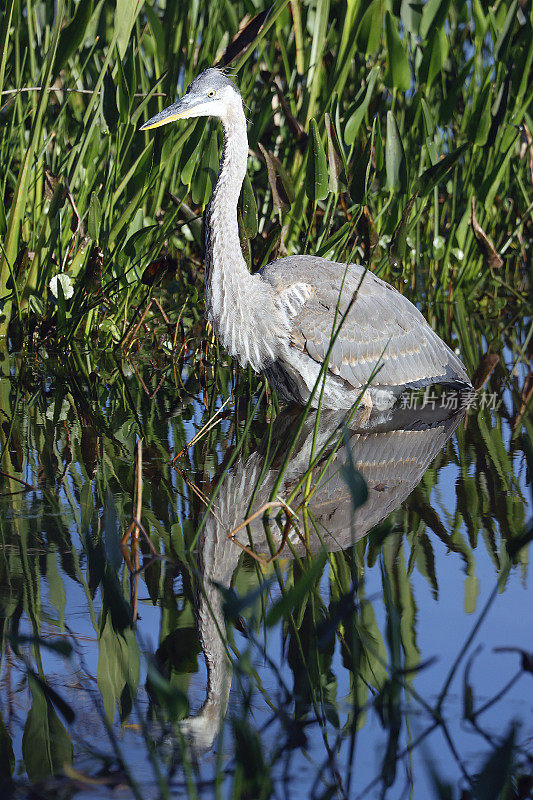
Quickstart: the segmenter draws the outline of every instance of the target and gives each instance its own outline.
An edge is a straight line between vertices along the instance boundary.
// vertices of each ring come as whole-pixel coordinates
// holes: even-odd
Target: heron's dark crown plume
[[[211,90],[217,90],[229,86],[240,96],[240,92],[236,86],[220,69],[214,68],[208,68],[199,74],[189,85],[186,91],[187,94],[205,94]]]

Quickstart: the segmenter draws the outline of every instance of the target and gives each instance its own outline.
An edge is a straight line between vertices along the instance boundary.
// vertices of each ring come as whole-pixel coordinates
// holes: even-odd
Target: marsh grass
[[[176,351],[201,317],[201,219],[217,168],[219,132],[202,121],[140,134],[137,127],[176,96],[202,67],[228,61],[248,106],[251,157],[240,210],[243,250],[254,269],[285,252],[314,252],[339,260],[363,261],[413,296],[448,341],[456,339],[471,370],[467,316],[492,321],[482,331],[496,352],[502,327],[522,312],[527,296],[527,250],[531,205],[530,72],[532,55],[531,18],[518,3],[476,4],[472,15],[465,3],[429,2],[423,7],[358,1],[348,6],[323,0],[308,7],[282,0],[237,33],[239,24],[254,13],[244,5],[167,4],[67,2],[41,3],[24,5],[8,0],[0,17],[1,164],[0,231],[3,240],[0,266],[1,336],[9,333],[15,346],[55,345],[81,339],[101,345],[132,345],[127,336],[152,296],[161,298],[168,317],[156,344]],[[62,272],[74,290],[71,298],[49,290],[50,279]],[[144,319],[151,328],[163,320],[154,304]]]

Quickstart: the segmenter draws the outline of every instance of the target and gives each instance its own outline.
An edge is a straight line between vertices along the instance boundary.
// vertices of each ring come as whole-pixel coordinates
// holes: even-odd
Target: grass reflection
[[[446,779],[458,780],[467,796],[481,796],[493,773],[523,786],[532,758],[515,714],[500,714],[531,661],[522,641],[497,640],[518,649],[512,667],[487,696],[476,691],[479,632],[491,610],[504,599],[516,570],[525,575],[529,537],[522,440],[512,432],[520,410],[508,390],[499,416],[483,408],[460,414],[399,410],[395,420],[353,420],[344,439],[339,420],[323,414],[319,425],[286,412],[268,422],[263,400],[243,392],[232,406],[185,400],[182,387],[157,374],[158,361],[119,362],[104,354],[32,359],[4,356],[2,371],[1,623],[2,627],[2,776],[10,793],[38,783],[43,796],[55,797],[58,777],[73,791],[125,783],[134,796],[143,797],[147,780],[163,797],[175,792],[193,796],[224,785],[237,796],[268,796],[307,764],[305,786],[311,796],[363,796],[372,789],[399,791],[407,764],[427,761],[426,740],[434,753],[437,732],[445,745],[426,780],[442,798]],[[420,629],[431,616],[416,600],[423,583],[434,602],[449,603],[440,586],[446,574],[442,548],[454,557],[454,573],[464,575],[464,610],[473,615],[465,640],[451,640],[429,694],[420,691],[420,678],[436,671],[435,653],[421,646]],[[479,738],[477,760],[463,753],[459,722]],[[370,740],[378,750],[375,775],[356,767]],[[496,733],[490,714],[495,708],[504,722]],[[450,715],[449,705],[458,691],[463,699]],[[279,503],[265,510],[275,485]],[[407,768],[416,790],[422,778]],[[201,652],[206,660],[206,681],[202,681]],[[497,372],[490,377],[490,390],[499,385]],[[208,754],[218,740],[215,766]]]

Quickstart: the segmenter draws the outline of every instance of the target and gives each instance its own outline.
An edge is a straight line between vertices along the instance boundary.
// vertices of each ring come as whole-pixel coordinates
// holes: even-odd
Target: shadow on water
[[[0,628],[1,632],[0,777],[6,795],[106,797],[114,786],[136,797],[201,796],[232,792],[234,797],[302,796],[317,797],[417,796],[528,797],[532,761],[529,687],[531,603],[526,546],[530,537],[524,442],[512,430],[518,411],[509,399],[498,413],[487,403],[464,412],[423,397],[418,406],[372,417],[356,414],[346,430],[335,415],[302,418],[286,411],[267,423],[264,403],[242,394],[233,408],[193,394],[201,389],[193,380],[177,389],[154,357],[132,365],[106,355],[83,354],[42,360],[4,356],[1,367]]]

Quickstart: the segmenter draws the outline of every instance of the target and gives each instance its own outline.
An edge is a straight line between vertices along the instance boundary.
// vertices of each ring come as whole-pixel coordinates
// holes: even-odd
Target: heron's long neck
[[[241,251],[237,217],[237,205],[247,166],[248,141],[246,129],[246,121],[242,109],[235,109],[232,115],[223,122],[223,150],[217,179],[215,183],[207,210],[206,223],[206,288],[209,300],[218,311],[224,286],[233,275],[245,281],[249,274]]]
[[[241,249],[237,217],[237,205],[242,185],[246,172],[248,145],[245,115],[239,102],[239,109],[235,106],[223,121],[223,151],[218,175],[207,210],[205,238],[206,252],[206,307],[208,319],[213,326],[215,333],[227,350],[243,364],[250,364],[258,371],[275,357],[276,344],[271,329],[276,315],[271,287],[259,278],[249,273]]]

